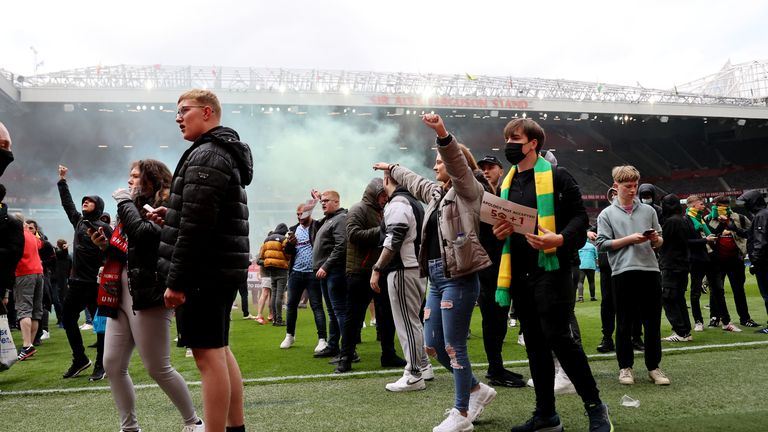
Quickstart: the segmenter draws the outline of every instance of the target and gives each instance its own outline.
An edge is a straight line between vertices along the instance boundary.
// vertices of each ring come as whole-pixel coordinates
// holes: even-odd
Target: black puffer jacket
[[[13,217],[9,217],[7,213],[8,206],[0,202],[0,300],[4,297],[6,290],[13,287],[15,279],[15,272],[17,265],[23,254],[24,244],[23,226],[21,222]]]
[[[73,255],[71,279],[92,284],[97,284],[98,269],[103,265],[105,255],[103,251],[93,243],[87,233],[87,227],[82,220],[89,220],[93,225],[104,228],[108,239],[111,235],[111,230],[108,225],[99,220],[103,212],[105,202],[97,195],[82,197],[81,204],[87,199],[97,203],[93,211],[81,214],[77,209],[72,199],[66,180],[60,180],[57,184],[62,205],[69,220],[75,230],[72,245]]]
[[[157,275],[158,251],[161,229],[158,225],[143,218],[134,202],[126,199],[118,204],[118,219],[122,224],[124,237],[128,240],[127,261],[128,287],[133,300],[133,310],[140,310],[162,305],[165,286],[164,280],[160,280]]]
[[[232,290],[246,283],[250,249],[247,198],[245,188],[253,179],[253,165],[251,152],[247,144],[241,142],[237,133],[229,128],[218,126],[200,136],[182,156],[174,173],[169,200],[166,204],[168,210],[161,235],[159,273],[165,279],[167,287],[176,291],[187,292],[194,290],[213,290],[225,287]]]

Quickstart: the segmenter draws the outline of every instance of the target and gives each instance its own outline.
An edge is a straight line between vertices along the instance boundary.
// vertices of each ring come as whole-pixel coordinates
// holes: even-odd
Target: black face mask
[[[523,153],[522,149],[524,145],[529,143],[522,144],[514,143],[505,143],[505,157],[512,165],[516,165],[520,163],[527,155],[527,153]]]

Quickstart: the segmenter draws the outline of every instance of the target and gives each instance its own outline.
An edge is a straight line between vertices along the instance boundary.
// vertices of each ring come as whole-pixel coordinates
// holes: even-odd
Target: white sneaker
[[[477,417],[483,413],[485,407],[494,400],[497,394],[496,390],[489,386],[483,383],[479,383],[479,389],[470,393],[469,404],[468,406],[467,417],[473,423]]]
[[[402,377],[395,382],[386,384],[385,388],[389,391],[396,392],[416,391],[425,389],[426,385],[422,376],[417,378],[413,376],[408,372],[405,372]]]
[[[432,432],[469,432],[473,431],[474,427],[468,417],[464,417],[455,407],[445,412],[446,418],[441,424],[433,428]]]
[[[47,330],[43,330],[41,335],[40,340],[46,340],[50,339],[50,334]]]
[[[565,394],[571,394],[576,393],[576,389],[567,375],[561,368],[557,372],[555,375],[554,384],[554,393],[558,395]]]
[[[690,335],[686,336],[682,336],[678,335],[675,331],[669,336],[661,339],[664,341],[671,342],[687,342],[692,341],[692,336]]]
[[[534,388],[534,382],[532,378],[529,378],[527,381],[526,385],[529,387]]]
[[[511,327],[513,328],[517,326],[517,320],[513,318],[510,318],[509,321],[509,327]]]
[[[521,333],[518,337],[517,343],[522,346],[524,347],[525,345],[524,335],[522,334]]]
[[[328,345],[326,341],[326,339],[320,338],[318,341],[318,343],[314,350],[314,353],[318,353],[324,350]]]
[[[737,326],[733,323],[732,322],[725,325],[723,325],[722,328],[724,331],[733,332],[742,332],[742,330]]]
[[[93,328],[93,326],[91,324],[85,323],[84,324],[79,327],[79,328],[81,331],[85,331],[92,330]]]
[[[201,418],[200,420],[199,418],[200,422],[199,424],[185,425],[183,429],[182,428],[182,432],[205,432],[205,427],[204,423]]]
[[[371,327],[376,327],[377,325],[377,320],[375,319],[371,319],[369,323]]]
[[[704,327],[702,322],[696,322],[694,327],[694,331],[699,332],[700,332],[704,331]]]
[[[251,314],[248,315],[243,317],[243,320],[254,320],[257,318]]]
[[[295,339],[294,335],[286,334],[285,339],[281,342],[280,347],[282,349],[287,349],[291,347],[294,343]]]
[[[433,368],[431,364],[428,364],[428,365],[421,368],[421,374],[422,378],[426,381],[430,381],[434,380],[435,376]]]
[[[189,358],[194,357],[193,353],[191,349],[192,348],[187,348],[185,353],[185,357]]]

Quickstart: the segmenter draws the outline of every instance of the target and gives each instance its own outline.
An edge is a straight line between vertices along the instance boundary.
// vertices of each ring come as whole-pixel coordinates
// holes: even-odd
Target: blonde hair
[[[696,195],[690,195],[686,200],[686,205],[690,206],[692,204],[699,201],[703,201],[703,200],[700,196]]]
[[[184,100],[193,100],[203,105],[211,107],[214,117],[221,118],[221,111],[222,113],[221,105],[217,96],[212,91],[203,89],[192,89],[182,94],[179,98],[177,104],[182,102]]]
[[[628,182],[639,181],[640,177],[640,173],[634,166],[628,165],[622,166],[617,166],[612,169],[612,177],[615,183],[621,183]]]
[[[330,198],[328,199],[338,200],[336,201],[340,200],[340,196],[339,193],[333,190],[329,190],[321,193],[321,197],[326,195]]]

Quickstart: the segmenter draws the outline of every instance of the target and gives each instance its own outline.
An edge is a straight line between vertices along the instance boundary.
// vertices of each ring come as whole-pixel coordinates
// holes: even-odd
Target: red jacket
[[[24,232],[24,249],[22,258],[17,265],[16,270],[16,277],[43,273],[42,261],[41,261],[38,250],[42,245],[42,241],[30,232],[25,229]]]

